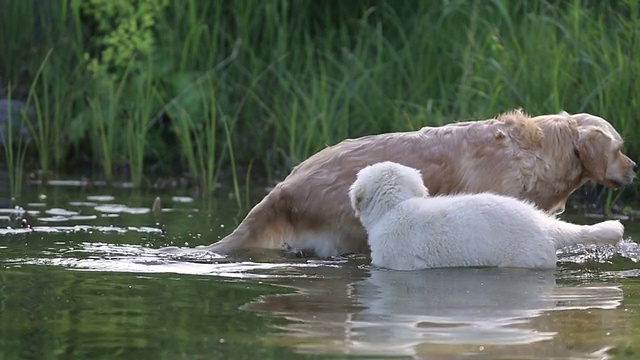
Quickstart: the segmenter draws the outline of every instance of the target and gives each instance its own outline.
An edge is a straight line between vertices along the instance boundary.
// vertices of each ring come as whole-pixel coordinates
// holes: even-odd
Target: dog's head
[[[425,197],[429,195],[428,191],[423,182],[421,174],[417,169],[409,167],[392,162],[386,161],[367,166],[358,172],[356,180],[351,186],[349,190],[349,196],[351,205],[357,217],[368,216],[374,214],[382,215],[403,201],[416,197]]]
[[[576,152],[587,174],[587,178],[611,188],[618,188],[630,184],[633,180],[638,169],[638,165],[622,152],[623,140],[619,133],[605,120],[599,117],[588,114],[576,114],[570,116],[577,121],[579,135],[576,146]]]

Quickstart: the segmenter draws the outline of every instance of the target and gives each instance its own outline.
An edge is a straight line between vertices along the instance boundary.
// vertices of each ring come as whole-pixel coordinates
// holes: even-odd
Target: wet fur
[[[425,184],[432,194],[479,193],[488,191],[531,201],[539,207],[551,213],[561,212],[569,195],[586,182],[590,180],[612,187],[629,184],[633,181],[635,163],[621,152],[622,138],[614,128],[604,119],[588,114],[560,114],[531,117],[520,111],[512,111],[489,120],[454,123],[439,127],[425,127],[416,131],[381,134],[346,140],[322,150],[301,163],[260,202],[249,213],[236,229],[223,240],[200,249],[223,254],[233,253],[248,248],[264,248],[311,252],[321,256],[333,256],[347,253],[368,252],[365,231],[353,212],[347,197],[348,188],[355,180],[357,172],[369,164],[385,161],[394,161],[420,170]]]
[[[605,221],[594,225],[578,225],[564,222],[538,209],[531,203],[513,198],[489,193],[429,196],[419,171],[393,162],[381,162],[362,169],[350,189],[349,195],[352,207],[367,231],[373,265],[398,270],[412,270],[442,267],[495,267],[556,268],[556,251],[562,247],[579,244],[614,244],[622,239],[624,228],[618,220]]]

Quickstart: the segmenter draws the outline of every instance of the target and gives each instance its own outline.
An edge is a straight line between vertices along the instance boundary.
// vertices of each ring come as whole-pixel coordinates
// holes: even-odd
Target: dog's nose
[[[637,173],[639,171],[639,167],[635,162],[633,166],[633,171]]]

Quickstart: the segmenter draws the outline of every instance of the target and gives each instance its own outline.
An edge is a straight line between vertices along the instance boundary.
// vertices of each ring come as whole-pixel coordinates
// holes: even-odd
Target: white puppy
[[[593,225],[576,225],[559,220],[543,212],[530,203],[513,198],[489,193],[437,196],[431,198],[418,170],[392,162],[383,162],[365,167],[357,173],[357,180],[350,186],[349,195],[352,206],[367,232],[373,265],[399,270],[408,270],[441,267],[500,267],[555,268],[557,260],[556,250],[562,247],[581,243],[614,244],[623,238],[624,226],[618,221],[606,221]]]

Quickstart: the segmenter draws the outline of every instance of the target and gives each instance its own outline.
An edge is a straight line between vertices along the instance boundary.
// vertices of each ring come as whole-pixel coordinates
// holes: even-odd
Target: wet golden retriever
[[[248,248],[266,248],[310,252],[322,257],[358,252],[368,252],[365,230],[355,216],[348,199],[349,186],[355,181],[357,172],[368,165],[384,161],[392,161],[421,170],[425,184],[433,195],[444,194],[490,192],[532,201],[539,207],[551,213],[561,213],[570,194],[589,180],[614,189],[632,183],[638,166],[622,152],[623,140],[617,131],[604,119],[587,113],[571,115],[566,113],[531,117],[520,111],[512,111],[489,120],[454,123],[438,127],[425,127],[417,131],[380,134],[346,140],[322,150],[301,163],[260,202],[248,214],[235,230],[222,240],[199,249],[225,254]]]

